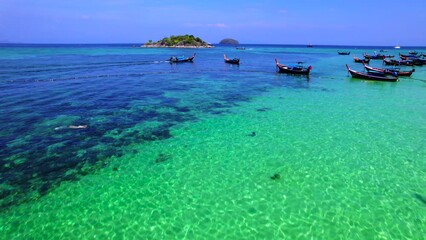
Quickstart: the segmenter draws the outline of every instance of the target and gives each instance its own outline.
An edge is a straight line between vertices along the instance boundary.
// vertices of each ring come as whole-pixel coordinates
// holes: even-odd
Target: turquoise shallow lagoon
[[[349,50],[360,57],[365,52],[379,51],[380,47],[324,47],[248,45],[244,51],[222,46],[211,49],[197,49],[194,63],[174,65],[163,61],[173,55],[192,55],[195,49],[143,49],[125,45],[41,46],[33,45],[0,47],[0,158],[0,208],[0,239],[422,239],[426,234],[426,99],[426,67],[416,67],[413,76],[394,83],[365,81],[349,78],[344,64],[361,71],[362,65],[353,63],[352,56],[338,56],[336,50]],[[275,73],[274,57],[287,64],[302,60],[313,67],[310,78]],[[240,67],[224,64],[222,55],[242,58]],[[69,129],[69,125],[88,125],[82,129]],[[371,66],[381,66],[381,61],[372,61]],[[394,49],[387,49],[390,54],[399,54]],[[421,52],[425,48],[412,48]]]

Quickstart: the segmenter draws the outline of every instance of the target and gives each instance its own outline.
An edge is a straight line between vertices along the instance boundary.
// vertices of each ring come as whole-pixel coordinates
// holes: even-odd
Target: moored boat
[[[184,56],[179,57],[173,56],[169,59],[169,62],[172,63],[189,62],[193,62],[193,60],[195,57],[196,53],[194,53],[193,56],[185,58]]]
[[[224,59],[225,63],[234,64],[239,64],[240,60],[239,58],[235,58],[231,59],[227,58],[226,54],[224,54]]]
[[[383,59],[383,63],[386,65],[399,65],[412,66],[414,65],[412,60],[404,60],[400,61],[393,59]]]
[[[399,54],[402,61],[410,61],[414,64],[412,65],[420,66],[424,66],[422,65],[426,64],[426,59],[421,56],[414,55],[410,54],[411,55],[406,55],[399,53],[401,54]]]
[[[369,59],[377,59],[381,60],[385,58],[393,58],[394,56],[395,55],[390,55],[376,54],[376,53],[373,55],[367,54],[365,53],[363,54],[364,58]]]
[[[400,69],[398,68],[377,68],[369,66],[364,63],[364,68],[369,72],[377,72],[382,73],[387,75],[398,76],[411,76],[414,71],[415,73],[415,68],[410,71],[400,71]]]
[[[362,62],[367,63],[371,62],[369,61],[371,60],[366,58],[362,59],[361,59],[357,57],[354,55],[354,62],[359,63],[364,63]]]
[[[372,55],[364,53],[363,55],[365,59],[383,59],[386,57],[382,54],[378,54]]]
[[[376,72],[372,72],[368,73],[358,72],[354,70],[350,69],[350,68],[347,63],[346,66],[348,70],[348,71],[354,79],[355,78],[363,79],[367,80],[384,81],[394,82],[398,81],[398,77],[394,76],[388,76],[383,73]]]
[[[310,72],[312,68],[312,66],[307,67],[303,67],[303,62],[298,62],[297,64],[299,65],[295,66],[287,66],[279,63],[277,58],[275,58],[275,60],[278,74],[279,73],[297,74],[300,75],[309,75]]]
[[[350,55],[350,52],[338,51],[338,54],[341,55]]]
[[[420,58],[416,55],[410,54],[408,55],[399,53],[400,58],[403,60],[415,59]]]

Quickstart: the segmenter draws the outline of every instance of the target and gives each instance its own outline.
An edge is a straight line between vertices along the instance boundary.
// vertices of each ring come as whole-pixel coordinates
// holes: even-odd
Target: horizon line
[[[289,43],[240,43],[236,45],[226,44],[215,43],[211,43],[209,44],[216,45],[226,46],[249,45],[277,45],[300,46],[305,46],[312,45],[315,49],[315,46],[320,46],[324,47],[329,46],[337,46],[358,47],[386,47],[393,48],[396,46],[392,45],[361,45],[339,44],[311,44]],[[20,42],[0,42],[0,45],[9,45],[7,44],[14,45],[23,45],[27,44],[34,45],[122,45],[127,44],[132,45],[136,45],[140,46],[144,44],[145,43],[138,43],[126,42],[118,43],[120,42],[110,43],[42,43]],[[406,45],[400,45],[401,48],[406,47],[414,47],[425,48],[426,46]]]

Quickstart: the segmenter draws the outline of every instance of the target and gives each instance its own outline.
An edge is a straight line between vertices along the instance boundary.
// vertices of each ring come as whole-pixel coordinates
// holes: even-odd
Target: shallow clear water
[[[0,239],[93,239],[97,238],[168,239],[405,239],[420,239],[426,235],[426,140],[426,67],[418,67],[411,78],[402,78],[396,83],[365,81],[349,78],[345,66],[346,62],[357,71],[362,69],[360,64],[353,63],[352,54],[370,53],[381,48],[307,47],[255,45],[249,46],[243,51],[221,46],[211,49],[145,49],[124,45],[42,46],[9,46],[0,46],[0,177]],[[274,57],[287,64],[301,60],[314,67],[309,78],[275,73]],[[164,61],[173,55],[191,55],[197,53],[194,63],[170,64]],[[223,54],[241,58],[241,66],[226,65],[223,61]],[[336,50],[351,50],[351,56],[338,56]],[[70,129],[69,125],[87,125],[87,129]],[[381,66],[381,61],[371,61],[372,66]],[[387,53],[398,55],[392,48]]]

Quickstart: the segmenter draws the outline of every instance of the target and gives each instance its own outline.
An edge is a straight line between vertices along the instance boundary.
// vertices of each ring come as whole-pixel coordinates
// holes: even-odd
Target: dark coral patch
[[[423,196],[417,193],[414,193],[414,197],[421,202],[426,205],[426,197]]]
[[[170,155],[162,153],[160,153],[155,160],[155,163],[161,163],[169,160],[171,157]]]
[[[281,177],[279,173],[274,173],[276,174],[273,174],[270,178],[273,180],[279,180]]]
[[[270,108],[264,107],[265,108],[260,108],[256,109],[256,111],[261,112],[265,112],[271,110]]]

